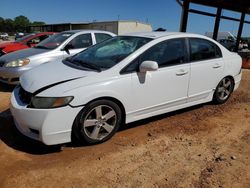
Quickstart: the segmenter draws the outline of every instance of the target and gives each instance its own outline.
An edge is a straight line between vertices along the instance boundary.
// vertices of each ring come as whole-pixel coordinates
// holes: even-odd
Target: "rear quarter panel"
[[[242,58],[236,53],[229,52],[224,58],[225,63],[224,66],[225,64],[224,72],[225,76],[232,76],[234,77],[240,73],[242,64]]]

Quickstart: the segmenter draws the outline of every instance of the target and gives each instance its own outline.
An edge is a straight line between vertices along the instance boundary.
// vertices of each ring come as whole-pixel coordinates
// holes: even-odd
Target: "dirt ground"
[[[203,187],[250,187],[250,70],[244,70],[240,88],[234,93],[226,104],[222,105],[205,104],[144,120],[128,125],[117,133],[112,139],[105,143],[93,146],[78,146],[74,144],[67,144],[60,146],[46,146],[22,136],[15,128],[9,109],[9,100],[12,87],[0,84],[0,187],[72,187],[76,188],[81,187]]]

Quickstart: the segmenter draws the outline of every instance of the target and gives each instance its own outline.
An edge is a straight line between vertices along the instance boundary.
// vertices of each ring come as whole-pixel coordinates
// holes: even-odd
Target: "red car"
[[[23,49],[29,48],[34,46],[51,35],[56,34],[53,32],[40,32],[42,33],[30,34],[19,39],[15,41],[11,42],[5,42],[0,44],[0,56],[1,56],[8,53]]]

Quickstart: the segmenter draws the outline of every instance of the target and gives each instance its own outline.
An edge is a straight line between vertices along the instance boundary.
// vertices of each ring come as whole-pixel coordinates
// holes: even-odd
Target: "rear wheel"
[[[118,129],[122,121],[122,115],[121,110],[117,104],[111,101],[107,100],[100,100],[89,103],[80,113],[79,113],[76,119],[75,124],[73,127],[73,132],[78,139],[82,142],[90,144],[94,144],[103,142],[107,140],[113,136]]]
[[[218,85],[215,91],[213,101],[218,104],[222,104],[226,102],[229,98],[234,88],[234,82],[232,78],[226,77],[222,79]]]

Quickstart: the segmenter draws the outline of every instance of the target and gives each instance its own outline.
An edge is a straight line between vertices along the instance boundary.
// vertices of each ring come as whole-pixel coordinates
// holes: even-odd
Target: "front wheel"
[[[232,93],[234,88],[234,84],[233,79],[229,78],[230,77],[226,77],[222,79],[218,85],[216,89],[214,94],[213,101],[218,104],[222,104],[226,102],[229,98],[231,94]]]
[[[115,103],[109,100],[99,100],[92,102],[85,107],[84,108],[78,115],[76,119],[75,124],[73,127],[73,134],[83,143],[94,144],[103,142],[107,140],[113,136],[118,129],[122,121],[122,115],[120,107]]]

